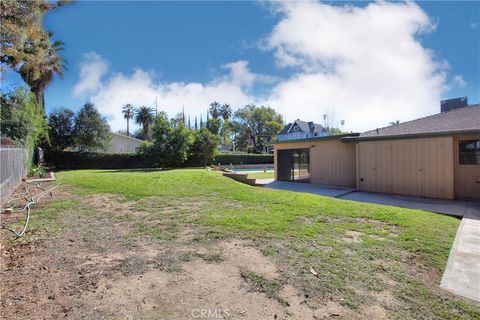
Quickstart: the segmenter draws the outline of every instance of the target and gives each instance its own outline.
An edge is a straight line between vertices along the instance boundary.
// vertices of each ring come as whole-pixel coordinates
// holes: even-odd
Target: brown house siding
[[[455,170],[455,197],[463,199],[480,199],[480,165],[459,165],[459,140],[476,140],[480,139],[480,135],[469,135],[467,136],[455,136],[454,141],[454,156]]]
[[[338,139],[325,139],[327,140],[307,141],[299,142],[279,143],[274,146],[275,176],[277,180],[277,150],[292,149],[301,149],[306,148],[310,149],[310,183],[354,187],[356,179],[356,169],[355,143],[343,143]]]
[[[403,140],[360,141],[358,147],[358,190],[367,191],[428,197],[454,199],[453,137],[439,137],[437,138],[409,139]]]

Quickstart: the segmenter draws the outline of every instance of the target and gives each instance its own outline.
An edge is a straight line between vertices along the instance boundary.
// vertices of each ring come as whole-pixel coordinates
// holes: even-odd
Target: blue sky
[[[86,101],[93,101],[108,118],[113,130],[124,128],[120,110],[123,103],[129,102],[136,105],[153,104],[156,98],[160,108],[172,115],[183,108],[192,116],[204,114],[210,101],[217,100],[237,108],[247,103],[270,105],[291,120],[298,118],[321,122],[321,115],[327,113],[333,125],[341,119],[346,119],[346,129],[356,131],[387,125],[390,119],[404,121],[439,111],[439,99],[467,95],[471,103],[480,102],[480,2],[420,2],[416,4],[394,3],[341,2],[272,4],[261,2],[91,2],[78,1],[46,15],[45,27],[66,43],[64,55],[69,64],[63,79],[56,79],[46,92],[47,111],[63,106],[77,110]],[[6,83],[18,82],[18,77],[8,73]]]

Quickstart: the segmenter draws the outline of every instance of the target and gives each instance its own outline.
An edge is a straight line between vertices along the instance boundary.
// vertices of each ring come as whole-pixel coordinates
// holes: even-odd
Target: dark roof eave
[[[480,134],[480,129],[478,130],[470,130],[450,131],[438,132],[422,133],[410,134],[392,135],[374,136],[360,137],[362,136],[357,137],[356,141],[363,141],[384,140],[388,140],[411,139],[420,138],[437,137],[448,136],[459,135],[476,134]]]
[[[292,143],[305,142],[315,141],[330,140],[334,140],[338,139],[343,141],[344,138],[349,137],[355,138],[359,136],[361,134],[359,133],[348,133],[350,134],[332,135],[328,136],[316,137],[301,139],[297,139],[277,141],[273,141],[269,143],[269,145],[284,144]]]

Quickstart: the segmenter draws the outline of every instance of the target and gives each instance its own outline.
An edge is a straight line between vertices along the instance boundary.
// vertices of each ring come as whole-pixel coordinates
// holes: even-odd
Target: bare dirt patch
[[[2,319],[29,319],[33,317],[49,319],[67,318],[110,319],[183,319],[200,318],[261,319],[327,319],[334,318],[357,319],[387,319],[389,307],[397,303],[392,290],[396,283],[386,272],[391,266],[385,265],[378,276],[386,285],[386,289],[373,294],[362,292],[371,302],[354,309],[344,305],[342,296],[312,296],[307,283],[300,281],[302,277],[323,286],[322,278],[316,277],[303,267],[299,270],[295,268],[295,261],[283,262],[288,255],[319,254],[334,256],[337,252],[327,243],[310,241],[307,248],[304,243],[285,255],[266,256],[259,249],[266,250],[264,242],[233,237],[211,239],[205,235],[212,231],[190,223],[198,207],[189,207],[179,201],[167,205],[166,200],[153,197],[136,201],[127,201],[121,196],[103,194],[81,197],[69,193],[67,189],[61,188],[54,199],[76,199],[80,204],[64,210],[60,205],[58,220],[60,231],[41,241],[27,241],[36,230],[28,232],[25,243],[3,243],[0,274]],[[368,235],[357,231],[347,231],[342,239],[353,246]],[[139,225],[157,230],[167,229],[172,238],[152,237],[149,228],[132,233]],[[287,250],[280,240],[270,243],[279,250]],[[373,263],[381,268],[385,262],[378,260]],[[326,272],[320,267],[314,266],[319,273]],[[303,223],[315,223],[306,218]],[[195,241],[198,236],[204,240]]]
[[[361,239],[364,234],[363,232],[353,231],[348,231],[345,233],[347,237],[342,238],[343,241],[350,243],[360,243],[364,240]]]
[[[132,210],[134,205],[116,196],[106,195],[96,195],[81,199],[84,207],[63,211],[60,220],[70,226],[51,238],[43,241],[20,244],[6,244],[2,249],[1,281],[3,290],[1,299],[2,317],[8,319],[28,319],[34,314],[39,318],[72,318],[156,319],[160,318],[177,319],[187,319],[208,312],[225,317],[247,319],[296,317],[304,320],[303,312],[309,307],[296,302],[293,297],[302,295],[292,287],[284,298],[293,300],[288,307],[256,290],[241,275],[242,270],[248,270],[259,274],[267,279],[277,279],[281,275],[274,264],[246,241],[233,239],[209,244],[192,243],[182,238],[170,242],[150,240],[144,237],[128,237],[128,229],[135,222],[119,219],[125,215],[135,215],[138,219],[143,214]],[[191,230],[182,230],[184,234],[195,233]],[[65,192],[62,196],[69,197]]]

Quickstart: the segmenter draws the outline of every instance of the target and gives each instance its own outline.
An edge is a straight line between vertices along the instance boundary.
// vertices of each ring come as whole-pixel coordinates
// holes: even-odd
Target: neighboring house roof
[[[112,135],[122,138],[128,139],[139,142],[143,142],[144,141],[133,137],[124,135],[122,134],[111,132],[111,136]]]
[[[427,136],[463,133],[480,133],[480,104],[477,104],[440,113],[414,120],[370,131],[360,134],[360,139],[393,138],[399,136]]]
[[[359,134],[360,133],[355,133],[351,132],[353,133],[349,133],[334,135],[318,136],[309,138],[299,139],[278,140],[268,143],[268,145],[285,144],[292,144],[302,142],[322,141],[325,140],[340,140],[343,142],[356,142],[358,138]]]
[[[300,120],[297,120],[285,126],[279,134],[285,134],[289,133],[292,128],[293,128],[296,123],[302,131],[305,132],[315,133],[319,133],[325,130],[323,126],[319,124],[317,124],[313,122],[308,122]]]

